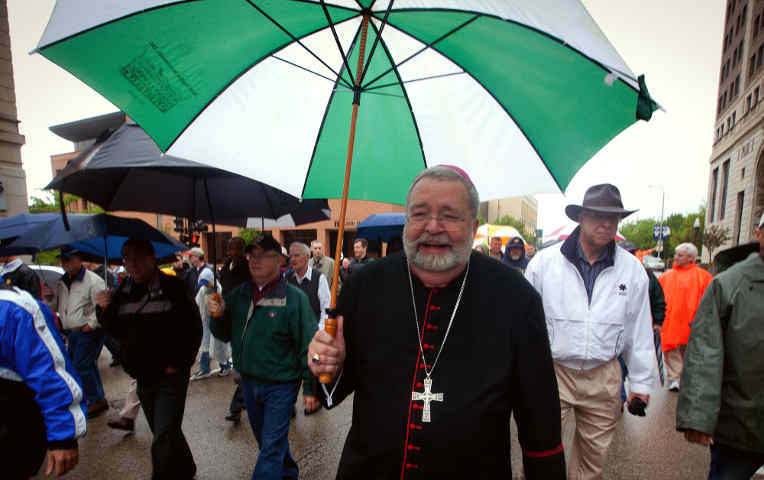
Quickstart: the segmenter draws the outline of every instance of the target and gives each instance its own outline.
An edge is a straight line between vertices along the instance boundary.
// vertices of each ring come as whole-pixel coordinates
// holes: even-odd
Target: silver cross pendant
[[[431,423],[431,407],[430,405],[431,401],[436,401],[443,402],[444,400],[443,393],[431,393],[432,385],[432,379],[428,377],[424,379],[424,392],[412,392],[412,400],[417,401],[423,401],[423,405],[422,422],[427,423]]]

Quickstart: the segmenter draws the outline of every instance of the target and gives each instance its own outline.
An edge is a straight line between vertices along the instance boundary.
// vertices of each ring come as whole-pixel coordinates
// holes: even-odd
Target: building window
[[[760,87],[758,87],[754,90],[753,97],[752,107],[754,107],[758,104],[760,89]]]
[[[742,39],[739,44],[738,51],[738,63],[740,63],[742,62],[743,52],[743,46],[744,42]]]
[[[757,15],[754,20],[753,27],[753,38],[757,38],[760,28],[760,24],[759,26],[760,20],[760,15]]]
[[[731,119],[731,124],[732,128],[734,128],[736,123],[736,112],[733,111]]]
[[[716,202],[718,183],[718,178],[719,168],[717,167],[713,170],[712,177],[712,195],[710,201],[709,218],[709,222],[712,223],[714,222],[714,218],[716,206]]]
[[[748,113],[750,110],[752,106],[752,94],[749,94],[746,98],[745,108],[744,115]]]
[[[750,58],[749,69],[749,78],[753,76],[755,72],[756,66],[756,54],[755,54]]]
[[[741,179],[742,181],[745,177],[746,168],[744,166],[741,170]],[[750,147],[749,150],[750,152]]]
[[[719,219],[723,220],[725,217],[726,204],[728,187],[730,166],[730,160],[726,160],[723,164],[722,169],[722,185],[720,205],[719,214]]]
[[[742,226],[742,218],[744,202],[744,191],[738,192],[737,199],[736,215],[735,224],[735,233],[733,238],[735,239],[735,245],[739,245],[740,241]]]

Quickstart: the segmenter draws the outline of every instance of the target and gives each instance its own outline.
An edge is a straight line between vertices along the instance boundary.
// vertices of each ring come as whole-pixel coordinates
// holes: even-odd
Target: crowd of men
[[[65,274],[57,284],[54,303],[39,303],[40,290],[18,259],[0,256],[0,450],[16,457],[10,479],[33,476],[47,457],[47,472],[62,476],[78,463],[77,439],[85,435],[86,421],[109,410],[96,362],[107,337],[114,358],[134,380],[123,409],[108,422],[109,427],[132,432],[141,408],[152,432],[152,478],[193,479],[197,463],[181,428],[189,381],[234,373],[237,386],[225,419],[239,425],[244,410],[260,449],[251,478],[299,478],[299,468],[290,450],[288,434],[300,388],[304,415],[335,407],[353,393],[351,425],[338,467],[337,478],[512,478],[509,447],[510,416],[517,422],[525,479],[600,479],[616,426],[624,411],[646,416],[656,378],[656,350],[665,363],[669,390],[679,392],[676,427],[688,441],[711,447],[710,479],[748,479],[764,462],[764,340],[760,311],[764,282],[764,214],[754,230],[761,250],[714,278],[696,264],[697,249],[689,243],[676,246],[673,269],[656,279],[629,250],[616,245],[614,238],[620,221],[635,211],[624,208],[619,190],[609,183],[590,187],[580,204],[568,205],[565,212],[578,226],[564,242],[537,252],[521,238],[492,238],[486,251],[473,250],[479,197],[467,173],[454,166],[426,168],[411,182],[406,203],[406,222],[398,246],[391,242],[384,257],[364,238],[354,240],[354,259],[344,258],[337,277],[320,241],[283,246],[270,235],[260,235],[249,244],[237,236],[229,241],[226,260],[218,271],[206,262],[204,250],[195,248],[171,267],[159,270],[151,243],[136,238],[125,243],[122,252],[127,276],[116,285],[89,270],[77,250],[64,250],[60,257]],[[335,280],[340,293],[335,310],[330,309],[330,290]],[[573,420],[572,442],[563,444],[561,432]],[[334,336],[323,329],[330,313],[337,321]]]

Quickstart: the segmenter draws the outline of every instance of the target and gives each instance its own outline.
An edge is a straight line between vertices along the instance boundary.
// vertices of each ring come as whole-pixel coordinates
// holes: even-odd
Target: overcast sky
[[[565,222],[564,206],[569,203],[580,203],[587,186],[607,182],[619,186],[626,208],[640,208],[634,218],[657,217],[660,212],[660,188],[648,187],[656,184],[665,188],[665,214],[694,212],[706,199],[708,169],[714,126],[725,2],[721,0],[693,0],[622,2],[607,0],[582,0],[586,7],[635,74],[645,74],[650,93],[667,110],[656,112],[650,122],[639,122],[619,135],[582,168],[570,184],[565,194],[539,195],[539,227],[549,231]],[[54,0],[8,0],[12,53],[20,131],[27,139],[22,151],[29,196],[40,196],[42,187],[51,180],[50,155],[72,151],[72,144],[51,133],[47,127],[114,111],[115,107],[77,79],[39,55],[27,54],[36,46],[53,8]]]

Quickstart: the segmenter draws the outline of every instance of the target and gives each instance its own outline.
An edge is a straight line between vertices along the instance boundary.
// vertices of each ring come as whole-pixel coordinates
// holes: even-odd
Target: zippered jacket
[[[648,291],[649,282],[645,271],[639,260],[622,248],[615,247],[612,265],[608,266],[596,277],[590,303],[583,279],[577,268],[563,252],[565,247],[574,249],[579,236],[573,234],[560,246],[549,247],[538,252],[530,262],[525,273],[526,278],[541,295],[554,362],[569,368],[587,370],[603,364],[622,354],[627,366],[631,392],[648,395],[652,390],[655,358]]]
[[[78,329],[87,324],[92,330],[100,327],[97,317],[95,297],[97,293],[105,289],[104,279],[93,272],[85,268],[82,280],[74,280],[68,288],[62,278],[56,282],[56,295],[51,308],[57,311],[64,330]]]
[[[26,291],[5,286],[0,288],[0,384],[0,405],[13,410],[0,412],[0,437],[14,434],[10,425],[26,421],[28,429],[35,419],[29,418],[11,418],[23,411],[30,411],[29,403],[36,403],[44,421],[49,449],[73,448],[76,444],[76,439],[86,435],[86,406],[80,381],[67,354],[60,336],[55,326],[53,314],[48,308],[37,301]]]
[[[764,262],[757,252],[715,277],[706,290],[695,315],[685,356],[675,422],[678,431],[693,430],[712,435],[715,443],[764,455],[764,321],[762,315],[764,308]]]
[[[252,282],[243,283],[224,296],[226,308],[223,316],[210,319],[210,330],[217,339],[231,343],[234,368],[243,375],[261,383],[285,383],[303,380],[303,395],[314,396],[312,376],[306,362],[308,346],[317,329],[317,322],[307,296],[298,288],[290,284],[282,277],[274,288],[253,306]]]
[[[109,333],[119,342],[121,362],[126,373],[139,380],[151,381],[159,377],[169,367],[182,371],[188,371],[194,363],[200,346],[202,335],[202,326],[198,307],[188,293],[182,280],[156,270],[145,288],[135,284],[131,277],[126,277],[115,292],[112,302],[101,314],[101,321]]]

